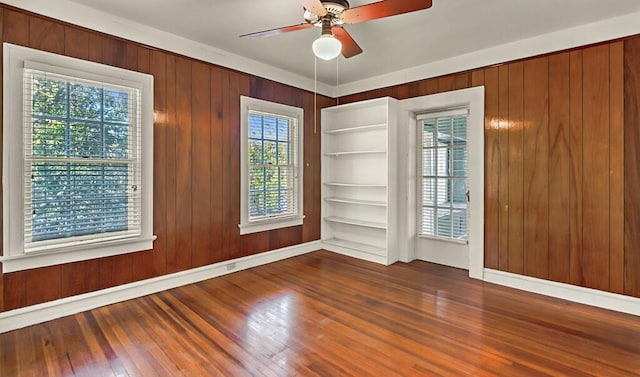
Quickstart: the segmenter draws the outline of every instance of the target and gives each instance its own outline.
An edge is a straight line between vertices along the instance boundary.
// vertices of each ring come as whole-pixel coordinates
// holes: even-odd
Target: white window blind
[[[468,240],[468,193],[467,188],[468,168],[467,132],[468,112],[466,108],[417,115],[418,123],[421,127],[420,170],[421,174],[420,189],[420,198],[419,235],[444,239],[463,240]]]
[[[253,221],[272,218],[298,215],[297,181],[298,159],[297,153],[298,149],[297,142],[298,127],[296,118],[256,111],[249,111],[248,132],[249,216],[249,221]]]
[[[139,89],[72,77],[47,71],[45,65],[25,61],[23,77],[24,143],[24,252],[29,252],[141,236],[141,130],[140,93]]]
[[[303,155],[303,109],[287,105],[241,96],[240,101],[241,114],[240,189],[240,235],[299,225],[303,224],[303,169],[301,168]]]

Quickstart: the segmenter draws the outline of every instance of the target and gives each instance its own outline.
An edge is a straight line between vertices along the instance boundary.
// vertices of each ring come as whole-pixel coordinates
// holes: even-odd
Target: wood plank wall
[[[9,310],[240,257],[320,239],[320,133],[314,133],[314,94],[309,92],[250,75],[154,49],[28,13],[6,6],[0,6],[0,29],[3,41],[146,73],[154,75],[154,107],[156,118],[154,130],[154,232],[158,237],[154,244],[154,250],[0,275],[0,311]],[[304,108],[305,115],[304,182],[304,210],[306,217],[302,226],[239,236],[239,205],[240,94]],[[335,104],[334,100],[319,96],[316,117],[319,125],[319,108]]]
[[[346,96],[338,99],[341,104],[384,96],[402,99],[481,85],[485,85],[485,266],[493,269],[617,293],[640,297],[640,36],[620,41],[615,41],[494,66]]]

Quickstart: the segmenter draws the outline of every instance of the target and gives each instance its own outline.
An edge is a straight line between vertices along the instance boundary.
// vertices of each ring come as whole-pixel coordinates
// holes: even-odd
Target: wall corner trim
[[[587,305],[634,315],[640,316],[640,298],[636,298],[628,296],[587,288],[520,275],[491,269],[484,269],[484,281],[539,294],[545,295]]]
[[[275,262],[321,249],[323,244],[319,241],[305,243],[209,265],[175,273],[92,292],[0,313],[0,333],[7,332],[96,308],[132,299],[213,278],[239,271]]]

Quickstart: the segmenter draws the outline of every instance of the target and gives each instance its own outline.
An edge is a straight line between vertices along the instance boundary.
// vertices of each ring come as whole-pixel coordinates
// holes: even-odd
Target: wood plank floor
[[[321,251],[87,312],[0,335],[0,376],[369,376],[640,376],[640,317],[620,314],[505,288],[466,278],[466,272],[423,262],[401,263],[386,267]]]

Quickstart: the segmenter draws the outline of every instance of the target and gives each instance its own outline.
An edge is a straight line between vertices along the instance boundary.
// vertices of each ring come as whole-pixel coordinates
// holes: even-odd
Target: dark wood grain
[[[87,60],[89,59],[89,39],[90,33],[72,26],[64,26],[64,55],[80,59]]]
[[[193,81],[192,72],[192,61],[185,58],[176,58],[176,65],[176,184],[176,248],[178,255],[176,261],[178,271],[189,269],[192,265],[193,241],[191,232],[192,224],[192,206],[191,197],[193,185],[192,178],[192,162],[193,158],[192,137],[192,85]]]
[[[441,92],[440,93],[454,90],[456,87],[456,74],[451,74],[447,75],[438,77],[438,92]]]
[[[65,28],[63,24],[37,17],[30,17],[29,28],[29,46],[33,48],[59,54],[63,54],[65,51]]]
[[[503,271],[508,270],[509,262],[509,247],[508,243],[509,233],[509,129],[508,115],[509,109],[509,70],[508,65],[503,65],[498,68],[499,79],[498,82],[498,98],[499,102],[498,109],[498,118],[496,122],[497,127],[498,149],[498,177],[497,181],[498,195],[497,201],[498,213],[498,220],[497,229],[498,237],[497,241],[498,251],[498,269]]]
[[[570,225],[570,190],[571,168],[571,150],[570,146],[571,130],[571,101],[567,100],[570,96],[570,55],[568,52],[549,57],[549,241],[549,280],[570,283],[570,256],[571,248]]]
[[[583,52],[583,183],[583,271],[586,286],[597,289],[608,290],[609,286],[610,255],[609,250],[609,207],[610,203],[609,178],[610,157],[609,118],[609,45],[604,45],[587,48]]]
[[[29,26],[30,18],[27,14],[11,9],[4,9],[3,16],[3,41],[14,44],[25,46],[29,46],[30,39],[29,34]]]
[[[570,52],[570,120],[571,124],[570,131],[570,148],[571,170],[569,182],[570,210],[570,280],[571,284],[583,286],[585,284],[583,270],[583,193],[582,189],[583,179],[583,83],[582,50]]]
[[[24,271],[26,284],[26,305],[33,305],[62,298],[61,285],[61,265],[56,266],[52,266],[34,269]]]
[[[223,70],[218,67],[210,67],[211,87],[211,107],[212,111],[210,139],[211,151],[211,186],[212,190],[211,205],[211,220],[212,244],[213,261],[218,262],[224,260],[224,232],[225,228],[224,215],[224,196],[223,196],[226,179],[224,175],[224,155],[223,122],[224,117],[223,100],[224,95],[223,86]]]
[[[2,265],[0,262],[0,312],[4,311],[4,277],[2,269]],[[4,9],[0,8],[0,35],[4,35]],[[3,255],[2,245],[4,244],[3,237],[4,232],[0,232],[0,256]],[[0,228],[4,229],[3,216],[0,216]],[[0,106],[0,119],[3,119],[3,106]],[[0,156],[3,156],[3,143],[0,143]],[[4,94],[0,90],[0,103],[2,103]],[[1,200],[0,203],[0,213],[3,213],[3,205]],[[0,87],[4,86],[3,85],[3,79],[1,74],[0,77]],[[0,61],[4,61],[3,57],[3,53],[4,52],[0,51]],[[3,132],[3,125],[0,121],[0,132]],[[0,186],[0,193],[1,195],[3,190]],[[0,66],[4,65],[0,62]]]
[[[524,274],[524,178],[523,174],[524,124],[524,67],[522,62],[509,64],[509,184],[509,265],[508,272]]]
[[[549,188],[548,175],[549,143],[548,120],[549,94],[548,57],[524,61],[524,136],[525,144],[523,149],[524,173],[524,246],[525,274],[544,279],[548,278],[548,216]]]
[[[165,178],[167,186],[166,189],[166,222],[167,226],[166,231],[166,272],[170,273],[178,271],[178,260],[180,252],[177,247],[177,235],[176,212],[178,205],[176,183],[176,167],[177,163],[176,144],[177,127],[176,108],[176,56],[168,54],[166,58],[166,148],[164,152],[166,156]]]
[[[624,294],[640,297],[640,231],[640,176],[640,65],[636,62],[640,61],[640,39],[635,38],[625,42],[624,49],[624,141],[624,160],[625,168],[624,195],[625,217],[624,227],[625,231],[624,245],[625,249],[625,261]]]
[[[25,375],[96,375],[105,376],[128,375],[190,375],[276,376],[371,375],[400,376],[529,376],[562,375],[635,376],[640,370],[640,345],[635,341],[640,335],[638,318],[470,280],[464,271],[421,262],[383,266],[321,251],[101,308],[0,335],[1,362],[4,374],[19,377]]]
[[[201,63],[192,63],[192,75],[194,79],[192,83],[192,134],[192,172],[191,181],[193,185],[191,194],[192,208],[192,220],[191,235],[193,246],[192,267],[207,265],[213,263],[213,245],[211,235],[211,173],[212,169],[211,162],[211,77],[208,65]]]
[[[485,253],[485,267],[493,269],[499,269],[499,264],[498,260],[499,256],[498,234],[499,230],[499,181],[500,174],[499,125],[499,70],[496,66],[485,70],[485,149],[484,153],[485,177],[484,198],[485,205],[484,212],[485,238],[484,236],[485,243],[484,247]]]
[[[610,233],[609,244],[610,263],[609,280],[609,292],[624,294],[624,215],[625,211],[624,204],[624,134],[624,43],[620,41],[610,44],[610,75],[609,79],[610,107],[609,119],[610,123],[609,133],[610,143],[610,165],[609,169],[610,193],[609,222]]]

